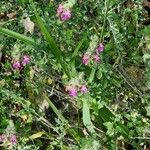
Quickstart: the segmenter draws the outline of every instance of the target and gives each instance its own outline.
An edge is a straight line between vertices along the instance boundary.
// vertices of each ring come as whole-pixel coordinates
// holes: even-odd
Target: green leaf
[[[94,79],[97,67],[93,67],[91,71],[90,76],[88,80],[88,83],[92,83],[92,82]]]
[[[143,31],[144,34],[148,36],[150,35],[150,25],[146,27],[145,28]]]
[[[0,33],[7,35],[19,40],[24,42],[28,44],[34,45],[34,46],[38,44],[31,38],[16,32],[10,30],[2,27],[0,27]]]
[[[114,126],[112,122],[105,122],[104,125],[105,125],[107,129],[107,133],[106,134],[110,136],[112,136],[114,133]]]
[[[125,137],[127,138],[129,133],[129,131],[127,127],[119,122],[116,123],[117,127],[116,128],[118,131],[119,132]]]
[[[90,115],[89,100],[89,95],[86,95],[86,97],[82,98],[83,104],[83,111],[82,109],[83,113],[83,123],[85,126],[89,131],[89,132],[94,133],[95,133],[94,126],[91,121]]]
[[[115,117],[113,113],[105,106],[103,107],[99,110],[99,115],[103,120],[105,122],[112,122],[113,121]]]
[[[103,75],[103,71],[101,67],[99,67],[98,72],[97,70],[96,77],[100,80],[101,79]]]
[[[115,118],[115,115],[105,106],[99,110],[99,115],[102,119],[104,121],[105,126],[106,124],[105,123],[107,122],[111,122],[109,123],[114,122]],[[119,132],[125,137],[127,137],[129,132],[127,127],[121,123],[119,122],[117,122],[116,125],[118,127],[116,127],[118,131]]]
[[[69,6],[72,7],[74,7],[72,6],[76,4],[76,0],[68,0]]]
[[[150,59],[150,54],[149,53],[145,53],[143,56],[143,58],[144,62],[145,62]]]
[[[81,145],[82,143],[82,150],[99,150],[101,146],[100,141],[96,140],[91,136],[89,136],[89,137],[84,139],[83,137],[82,141]]]
[[[145,108],[147,112],[147,116],[150,116],[150,106],[149,106],[145,107]]]

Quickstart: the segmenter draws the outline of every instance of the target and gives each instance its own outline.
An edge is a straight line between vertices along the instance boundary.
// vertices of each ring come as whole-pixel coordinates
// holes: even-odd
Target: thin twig
[[[130,137],[130,139],[134,139],[145,140],[150,140],[150,137]]]

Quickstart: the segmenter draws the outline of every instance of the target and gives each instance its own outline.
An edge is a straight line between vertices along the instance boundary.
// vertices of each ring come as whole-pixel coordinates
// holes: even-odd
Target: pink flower
[[[81,90],[82,93],[87,93],[88,90],[86,86],[84,85],[83,85],[80,90]]]
[[[22,64],[23,66],[27,65],[30,61],[30,57],[26,55],[23,57]]]
[[[12,135],[10,138],[10,143],[11,141],[12,145],[16,145],[17,144],[17,140],[16,135]]]
[[[63,10],[60,16],[60,17],[62,21],[66,21],[70,19],[71,17],[71,12],[68,8],[67,10]]]
[[[77,96],[77,88],[73,86],[67,86],[65,90],[68,91],[70,96],[73,97]]]
[[[84,54],[83,58],[82,59],[82,63],[85,65],[87,65],[89,61],[89,55],[88,54]]]
[[[65,9],[63,5],[61,4],[60,3],[57,9],[57,16],[61,18],[60,19],[63,21],[66,21],[70,19],[71,17],[71,11],[69,9]]]
[[[64,9],[63,5],[61,4],[60,3],[57,9],[57,16],[60,16]]]
[[[100,61],[100,58],[98,54],[97,54],[95,55],[94,56],[94,62],[97,63]]]
[[[74,87],[73,87],[69,90],[69,94],[72,98],[73,97],[77,96],[77,89]]]
[[[0,142],[3,142],[4,141],[6,137],[4,135],[0,135]]]
[[[16,69],[20,69],[21,67],[21,65],[19,61],[15,61],[13,64],[13,68]]]
[[[100,43],[96,50],[97,53],[103,52],[104,51],[104,47],[103,43]]]

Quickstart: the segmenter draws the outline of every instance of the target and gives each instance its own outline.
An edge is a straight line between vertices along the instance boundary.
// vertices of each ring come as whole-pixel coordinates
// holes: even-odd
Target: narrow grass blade
[[[44,94],[44,97],[49,104],[52,109],[61,121],[65,123],[66,121],[67,123],[67,121],[62,115],[59,111],[51,101],[47,96],[48,95]]]
[[[84,35],[82,39],[82,40],[79,41],[76,48],[75,49],[72,55],[71,59],[75,59],[78,53],[78,52],[83,44],[87,37],[87,35]]]
[[[62,68],[68,77],[70,78],[70,76],[67,66],[68,65],[64,63],[62,51],[58,48],[54,40],[46,28],[41,18],[38,14],[33,2],[34,1],[31,1],[32,7],[34,11],[37,21],[38,25],[40,28],[42,32],[50,47],[50,49],[53,54],[57,60],[58,62],[62,67]]]
[[[74,138],[77,142],[80,146],[80,142],[79,142],[81,138],[80,137],[77,132],[73,129],[71,129],[69,123],[68,122],[59,111],[51,101],[45,93],[43,96],[47,101],[54,112],[62,122],[66,123],[66,127],[69,134],[73,137],[74,137]]]
[[[2,27],[0,27],[0,33],[7,35],[19,40],[24,42],[28,44],[30,44],[35,46],[38,44],[31,38],[16,32],[10,30]]]
[[[84,35],[82,39],[82,40],[79,41],[71,57],[71,62],[70,62],[72,70],[71,71],[72,75],[70,76],[75,77],[77,76],[77,73],[75,65],[75,59],[78,54],[78,52],[82,46],[85,41],[87,37],[87,35]]]

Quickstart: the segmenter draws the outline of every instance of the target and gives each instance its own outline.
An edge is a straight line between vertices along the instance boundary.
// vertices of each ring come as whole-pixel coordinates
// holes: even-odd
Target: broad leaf
[[[89,95],[86,95],[86,97],[82,98],[83,104],[83,123],[88,130],[92,133],[95,133],[94,126],[91,121],[90,115],[89,100]]]

